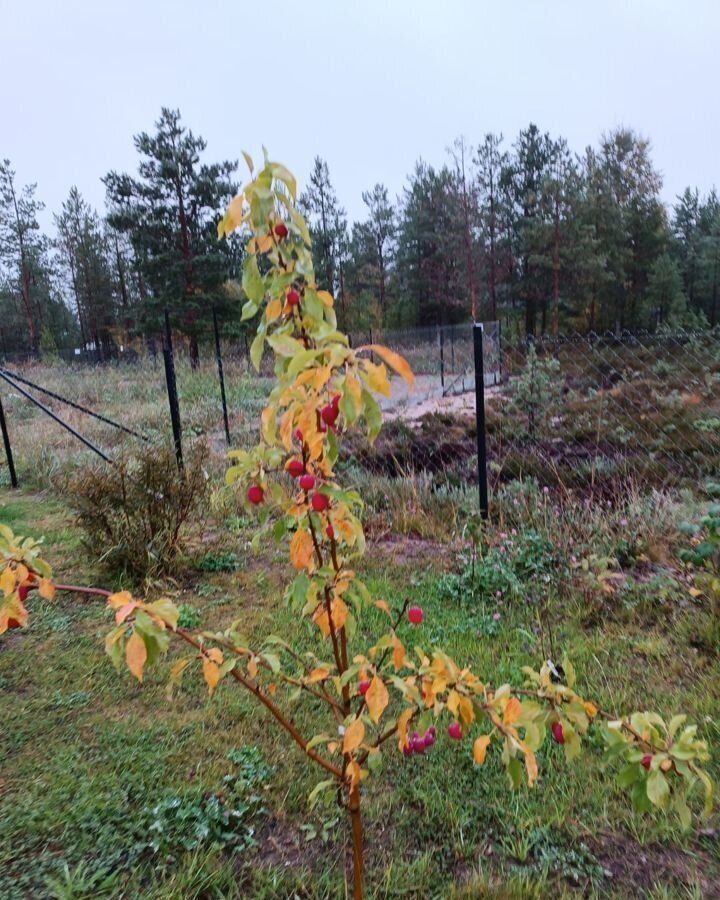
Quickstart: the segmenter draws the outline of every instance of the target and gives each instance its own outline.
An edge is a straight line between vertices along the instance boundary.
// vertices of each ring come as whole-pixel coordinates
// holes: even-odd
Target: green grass
[[[36,612],[30,629],[0,639],[0,682],[3,716],[0,745],[0,897],[133,897],[184,900],[189,897],[332,898],[345,896],[346,825],[334,807],[308,810],[306,798],[320,777],[235,684],[224,682],[210,701],[197,675],[189,674],[174,701],[166,699],[164,667],[149,670],[144,685],[115,672],[101,648],[109,617],[99,602],[66,594]],[[720,744],[720,659],[687,643],[694,615],[675,556],[680,541],[675,525],[698,508],[688,496],[629,497],[624,508],[601,512],[571,505],[558,510],[534,486],[512,487],[495,499],[496,527],[490,530],[483,564],[496,568],[502,554],[526,590],[512,600],[461,576],[458,514],[432,518],[433,496],[404,485],[396,501],[387,487],[381,515],[395,533],[371,544],[360,571],[373,594],[397,605],[408,595],[422,602],[426,621],[416,629],[401,624],[400,637],[409,645],[442,646],[488,681],[517,683],[520,666],[539,663],[543,655],[537,620],[537,594],[552,596],[542,634],[573,659],[583,691],[609,709],[652,708],[664,714],[687,711],[713,746]],[[718,841],[697,831],[683,835],[672,820],[637,816],[592,751],[568,768],[555,745],[544,745],[538,756],[541,778],[536,789],[510,793],[500,761],[491,753],[482,769],[473,766],[467,741],[454,744],[443,735],[422,758],[386,753],[383,774],[369,781],[364,794],[369,896],[380,897],[542,897],[551,895],[656,896],[702,896],[720,888]],[[291,576],[282,551],[271,547],[252,557],[246,549],[249,524],[234,517],[231,529],[198,530],[185,567],[169,590],[177,602],[193,607],[207,629],[240,617],[251,641],[269,633],[298,634],[301,649],[317,648],[311,628],[283,606],[282,587]],[[178,850],[159,857],[148,852],[148,810],[172,795],[191,805],[218,791],[236,769],[227,751],[255,745],[271,769],[261,788],[263,811],[249,816],[255,843]],[[64,505],[47,495],[0,492],[0,520],[20,532],[47,535],[48,556],[63,579],[89,584],[95,572],[80,554],[79,535]],[[624,539],[622,581],[614,595],[602,595],[571,561],[609,553]],[[328,728],[318,709],[298,704],[292,715],[307,735]],[[679,584],[663,603],[655,601],[658,574]],[[373,609],[360,622],[361,635],[376,633],[383,616]],[[371,516],[369,532],[385,535]],[[423,538],[407,525],[418,520]],[[411,498],[413,515],[401,514]]]

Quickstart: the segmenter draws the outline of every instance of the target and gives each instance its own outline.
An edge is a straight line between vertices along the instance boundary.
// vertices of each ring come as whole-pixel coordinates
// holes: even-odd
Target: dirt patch
[[[373,552],[376,557],[388,558],[388,561],[406,565],[415,561],[425,563],[430,559],[439,565],[452,564],[455,558],[455,550],[451,544],[438,542],[414,536],[405,536],[387,533],[372,542]]]
[[[710,855],[702,850],[693,852],[657,845],[641,847],[629,835],[600,833],[587,838],[586,842],[600,864],[612,873],[612,885],[620,896],[637,896],[656,885],[661,885],[666,888],[685,888],[696,887],[703,898],[720,898],[720,874]]]

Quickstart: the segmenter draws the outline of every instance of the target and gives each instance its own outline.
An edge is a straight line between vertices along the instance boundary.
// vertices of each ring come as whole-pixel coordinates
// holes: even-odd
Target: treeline
[[[626,128],[610,133],[578,157],[565,144],[531,124],[511,142],[489,133],[477,147],[457,139],[440,168],[419,160],[397,199],[380,183],[361,194],[367,212],[362,221],[350,223],[333,186],[327,164],[318,157],[301,202],[311,224],[317,280],[336,295],[339,319],[346,330],[459,323],[473,319],[500,319],[516,333],[714,326],[720,314],[720,200],[713,189],[706,197],[688,187],[670,210],[660,200],[661,176],[652,162],[649,142]],[[60,349],[86,348],[100,359],[115,355],[121,347],[140,347],[161,330],[163,311],[169,308],[174,327],[187,335],[191,358],[196,359],[214,306],[226,328],[240,330],[242,239],[219,243],[215,224],[240,183],[236,161],[205,162],[206,142],[182,124],[179,111],[163,109],[153,134],[141,133],[134,140],[139,159],[136,174],[110,172],[105,176],[106,206],[101,214],[73,187],[54,219],[54,233],[45,235],[38,224],[43,206],[33,185],[19,186],[9,160],[0,164],[0,353],[54,354]]]

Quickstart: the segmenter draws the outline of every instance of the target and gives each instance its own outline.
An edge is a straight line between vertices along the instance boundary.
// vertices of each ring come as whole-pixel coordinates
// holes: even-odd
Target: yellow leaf
[[[260,254],[264,254],[268,252],[273,245],[273,236],[269,233],[261,236],[256,239],[257,250]]]
[[[314,548],[311,536],[309,532],[303,528],[298,528],[295,532],[291,541],[290,548],[290,559],[295,569],[300,570],[308,569],[312,558]]]
[[[38,585],[38,592],[41,597],[49,601],[52,601],[55,595],[55,587],[49,579],[41,578]]]
[[[406,360],[400,355],[386,347],[373,344],[364,348],[375,352],[383,361],[397,372],[406,382],[411,388],[414,383],[415,378]]]
[[[375,392],[387,397],[391,397],[391,391],[390,384],[388,379],[386,366],[382,363],[377,365],[368,360],[363,360],[363,365],[366,371],[368,386]]]
[[[350,791],[355,791],[360,782],[362,774],[359,763],[353,758],[348,764],[346,768],[346,773],[350,783]]]
[[[585,711],[588,717],[592,720],[596,716],[598,711],[596,706],[590,701],[585,701],[584,706]]]
[[[217,664],[221,665],[224,659],[222,651],[218,648],[211,648],[206,651],[208,657]]]
[[[533,787],[538,775],[538,768],[536,758],[531,748],[522,742],[521,748],[525,756],[525,762],[528,780],[528,786]]]
[[[332,619],[335,630],[338,631],[343,628],[346,622],[348,613],[348,608],[344,601],[338,598],[334,598],[331,605],[332,615]]]
[[[409,722],[412,717],[414,712],[413,708],[406,708],[400,715],[397,722],[398,730],[398,749],[402,751],[403,747],[407,742],[407,735]]]
[[[244,196],[241,194],[235,197],[230,203],[227,208],[225,216],[226,228],[226,233],[233,231],[240,225],[243,217],[243,206]]]
[[[139,681],[143,681],[143,672],[147,657],[147,648],[142,638],[138,632],[133,632],[126,645],[126,662],[130,671]]]
[[[0,576],[0,588],[5,596],[7,596],[15,591],[16,579],[14,570],[7,566]]]
[[[520,702],[516,697],[510,697],[506,702],[503,715],[503,721],[505,725],[512,725],[519,719],[522,709]]]
[[[134,610],[138,606],[138,602],[132,600],[117,610],[115,617],[116,624],[122,624]]]
[[[208,691],[209,695],[212,695],[220,679],[219,667],[217,663],[211,659],[203,655],[203,676],[208,686]]]
[[[475,740],[473,746],[473,758],[475,763],[479,766],[484,763],[488,746],[491,740],[491,735],[482,735]]]
[[[283,306],[282,302],[279,298],[275,297],[267,304],[265,316],[268,322],[273,322],[281,315]]]
[[[456,717],[460,703],[460,696],[455,689],[451,689],[448,695],[446,703],[448,710]],[[437,678],[433,686],[433,693],[438,693],[435,686],[438,680]]]
[[[365,728],[361,719],[357,718],[346,729],[343,739],[343,753],[350,753],[356,749],[363,741],[365,733]]]
[[[133,600],[130,592],[126,591],[122,591],[113,594],[108,597],[107,604],[110,608],[116,610],[121,608]]]
[[[374,601],[374,605],[379,609],[384,612],[389,616],[391,616],[391,611],[386,601],[381,599],[377,599],[379,600]]]
[[[356,408],[360,408],[362,404],[362,387],[359,380],[352,374],[348,373],[346,380],[347,389],[355,404]]]
[[[393,654],[393,665],[396,672],[405,664],[406,655],[404,646],[394,633],[392,633],[391,638],[392,638]]]
[[[256,678],[258,669],[256,658],[251,656],[248,661],[248,672],[252,678]]]
[[[374,722],[378,724],[383,712],[389,703],[389,695],[386,686],[380,677],[376,673],[366,694],[366,701],[369,713]]]
[[[307,683],[316,683],[325,680],[329,676],[330,670],[328,667],[316,667],[310,674],[307,679]]]
[[[324,290],[320,290],[316,293],[326,307],[333,307],[333,297],[328,291]]]
[[[465,724],[469,725],[474,721],[475,715],[474,707],[470,698],[466,696],[461,696],[459,704],[459,710],[461,718]]]
[[[688,591],[689,595],[695,598],[702,596],[703,592],[699,589],[695,587],[691,587]]]

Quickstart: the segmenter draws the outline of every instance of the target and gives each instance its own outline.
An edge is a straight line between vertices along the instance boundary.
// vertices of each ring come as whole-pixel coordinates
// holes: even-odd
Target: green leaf
[[[293,358],[304,350],[303,344],[297,339],[288,334],[276,333],[267,338],[267,342],[276,353],[280,356]]]
[[[297,196],[297,185],[295,177],[289,171],[286,167],[279,163],[271,162],[269,165],[273,176],[284,183],[293,199],[296,200]]]
[[[245,321],[250,319],[254,317],[258,311],[259,307],[258,304],[251,300],[248,300],[243,304],[241,317],[241,321]]]
[[[252,158],[249,153],[244,150],[241,151],[250,172],[252,175],[254,168],[254,164]]]
[[[651,771],[647,779],[647,795],[649,800],[655,805],[663,809],[667,804],[670,792],[667,780],[660,770]]]
[[[249,300],[259,303],[264,298],[265,288],[264,281],[258,269],[257,260],[255,255],[248,255],[245,259],[243,266],[242,287]]]
[[[630,763],[620,771],[620,772],[617,776],[617,783],[620,788],[625,788],[629,787],[637,781],[641,776],[641,770],[637,763]]]
[[[517,757],[511,757],[506,767],[507,772],[510,783],[513,790],[519,789],[523,783],[523,767],[520,761]]]
[[[259,371],[264,348],[265,338],[265,334],[258,333],[251,344],[250,353],[251,360],[256,370]]]
[[[319,796],[322,792],[335,788],[336,784],[335,779],[328,779],[318,783],[309,794],[308,799],[308,803],[311,808],[318,802]]]

